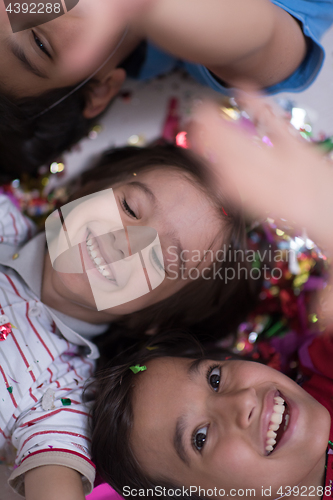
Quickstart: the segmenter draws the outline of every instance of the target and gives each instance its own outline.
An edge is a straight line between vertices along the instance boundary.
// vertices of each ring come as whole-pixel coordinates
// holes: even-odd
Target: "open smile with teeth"
[[[273,411],[270,420],[266,437],[266,445],[265,449],[268,455],[273,451],[276,445],[280,440],[283,434],[288,427],[289,419],[289,412],[286,403],[283,398],[279,396],[274,396],[274,402]]]
[[[86,241],[86,245],[88,253],[95,267],[100,273],[103,276],[107,279],[111,281],[116,282],[116,281],[110,270],[109,265],[105,261],[101,254],[100,248],[96,239],[91,237],[93,236],[89,232]]]

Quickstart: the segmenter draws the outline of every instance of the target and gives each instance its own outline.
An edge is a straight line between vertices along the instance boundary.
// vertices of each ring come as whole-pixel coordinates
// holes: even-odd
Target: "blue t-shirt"
[[[320,39],[325,31],[333,24],[333,0],[270,0],[276,5],[285,10],[295,18],[301,22],[305,36],[309,39],[308,49],[306,57],[293,74],[281,82],[264,90],[269,94],[275,94],[279,92],[297,92],[302,91],[308,87],[315,79],[321,69],[325,55],[325,51],[320,43]],[[173,56],[156,47],[149,42],[146,47],[146,51],[144,60],[136,76],[139,80],[146,80],[168,72],[177,67],[182,67],[200,83],[224,94],[229,94],[230,92],[217,77],[215,77],[208,69],[201,65],[179,60]]]

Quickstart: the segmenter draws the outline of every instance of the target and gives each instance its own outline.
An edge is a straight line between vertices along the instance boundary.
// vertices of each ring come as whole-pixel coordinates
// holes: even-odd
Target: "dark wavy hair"
[[[55,160],[66,150],[76,143],[87,134],[97,118],[91,119],[84,118],[83,113],[85,105],[85,86],[69,96],[55,107],[42,114],[48,108],[76,87],[69,87],[51,90],[41,95],[16,99],[0,94],[0,182],[6,182],[24,173],[36,174],[39,167]]]
[[[94,401],[91,413],[92,459],[101,478],[116,490],[119,494],[123,495],[123,489],[126,485],[130,490],[148,489],[154,491],[157,486],[173,490],[183,486],[170,483],[162,478],[149,478],[142,470],[132,450],[130,442],[133,419],[132,401],[136,375],[128,368],[134,365],[146,365],[150,360],[163,357],[183,357],[195,360],[204,359],[222,360],[227,358],[244,359],[225,350],[212,345],[207,348],[198,342],[196,338],[186,332],[176,330],[165,332],[153,338],[149,344],[143,345],[135,345],[119,356],[108,366],[96,374],[95,380],[89,388],[93,390]],[[168,498],[190,498],[187,496],[169,495]],[[156,499],[161,495],[149,494],[149,498]],[[199,500],[199,496],[191,495],[192,500]]]
[[[113,357],[115,347],[119,350],[125,348],[126,338],[138,338],[149,332],[156,332],[176,327],[181,328],[191,328],[197,335],[220,338],[228,334],[240,323],[256,301],[259,280],[255,282],[244,271],[227,283],[221,279],[213,279],[213,265],[205,276],[205,279],[190,280],[183,288],[171,296],[142,310],[124,316],[112,324],[109,331],[99,340],[101,351],[107,357]],[[104,189],[118,182],[132,177],[134,172],[138,172],[163,165],[178,169],[190,175],[194,183],[202,189],[213,200],[221,225],[221,240],[232,253],[226,252],[225,261],[216,263],[215,270],[227,268],[237,269],[240,258],[232,252],[238,250],[244,254],[246,250],[246,234],[244,218],[241,210],[237,209],[222,195],[216,196],[210,187],[209,170],[203,160],[187,150],[169,145],[143,148],[127,147],[106,152],[95,167],[83,173],[79,187],[75,192],[70,201]],[[250,265],[246,262],[241,262],[243,268]],[[207,318],[211,327],[207,330]]]

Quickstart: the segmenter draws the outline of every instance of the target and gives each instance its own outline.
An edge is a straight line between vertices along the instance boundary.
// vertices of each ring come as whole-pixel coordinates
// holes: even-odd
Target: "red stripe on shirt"
[[[6,436],[6,435],[2,429],[0,427],[0,434],[2,434],[6,440],[10,439],[10,436]]]
[[[32,394],[32,390],[30,386],[29,391],[29,393],[31,397],[34,401],[35,402],[36,402],[39,400]]]
[[[8,275],[4,273],[4,275],[7,279],[15,292],[17,296],[18,296],[23,300],[26,302],[26,298],[25,300],[23,297],[22,298],[18,291],[16,287],[11,279]]]
[[[74,371],[75,375],[80,379],[83,380],[83,379],[76,371],[74,366],[70,364],[70,362],[64,360],[61,355],[59,356],[61,360],[63,363],[67,363],[69,368],[68,372],[73,371]]]
[[[29,323],[39,340],[53,361],[54,361],[54,358],[51,352],[41,337],[31,321],[29,317],[29,305],[27,302],[26,307],[26,316]]]
[[[9,384],[5,374],[3,370],[1,364],[0,367],[0,371],[5,381],[6,386],[7,390],[10,386],[10,384]],[[14,407],[17,408],[18,406],[14,397],[13,394],[8,391],[9,394],[12,400]]]
[[[17,231],[16,221],[14,216],[10,211],[9,215],[11,216],[13,223],[13,225],[16,237],[18,234],[18,229]]]
[[[50,368],[48,366],[47,370],[50,374],[50,378],[49,383],[50,383],[54,382],[52,380],[53,374]]]
[[[65,408],[60,408],[50,413],[46,414],[42,416],[20,425],[20,427],[25,427],[50,417],[62,411],[65,411],[73,413],[81,414],[87,416],[91,418],[91,414],[82,411],[63,407]]]
[[[89,442],[91,442],[91,441],[88,437],[77,433],[65,431],[47,430],[49,431],[41,431],[31,435],[25,440],[20,449],[20,452],[27,442],[31,440],[33,437],[48,434],[54,434],[69,435],[81,438]]]

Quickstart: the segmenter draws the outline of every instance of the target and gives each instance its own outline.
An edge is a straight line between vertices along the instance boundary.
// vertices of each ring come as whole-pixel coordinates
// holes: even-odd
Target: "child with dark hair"
[[[0,198],[1,231],[0,244],[0,398],[0,448],[2,452],[10,442],[17,449],[16,466],[10,478],[11,485],[30,500],[59,498],[58,484],[62,484],[62,499],[81,498],[92,489],[95,470],[89,454],[88,415],[82,401],[82,384],[93,373],[93,361],[99,354],[93,339],[111,326],[106,335],[109,344],[117,339],[117,333],[143,339],[147,335],[177,324],[190,327],[214,315],[224,323],[225,330],[216,330],[216,336],[230,333],[227,329],[240,320],[253,299],[250,279],[244,274],[226,282],[215,271],[223,271],[224,266],[235,266],[237,262],[218,262],[215,257],[224,244],[233,248],[243,248],[245,228],[241,213],[213,193],[207,179],[207,168],[197,157],[179,148],[159,146],[140,150],[127,148],[106,154],[97,166],[84,174],[80,186],[65,206],[61,207],[61,223],[51,239],[49,229],[60,220],[56,212],[46,221],[47,251],[44,232],[32,238],[33,226],[3,194]],[[140,236],[148,233],[149,238],[152,233],[155,239],[150,246],[140,246]],[[137,280],[135,273],[138,269],[141,273]],[[64,250],[69,241],[73,245]],[[142,279],[146,286],[141,290]],[[204,259],[209,250],[209,260]]]
[[[129,498],[139,496],[153,498],[220,498],[228,495],[238,499],[246,495],[262,498],[300,497],[330,498],[332,494],[332,430],[330,424],[333,408],[332,404],[333,382],[331,359],[333,348],[331,336],[318,337],[313,341],[305,358],[307,379],[302,388],[283,374],[263,364],[246,360],[220,350],[206,352],[182,335],[169,332],[166,337],[156,340],[127,358],[125,363],[102,371],[97,379],[95,404],[92,414],[92,455],[99,473],[119,494]]]
[[[181,65],[201,83],[226,94],[240,81],[247,80],[270,93],[302,90],[312,83],[319,71],[324,58],[324,51],[319,39],[333,22],[333,0],[310,1],[238,0],[233,2],[192,0],[173,1],[165,0],[156,2],[138,1],[115,2],[80,0],[75,7],[63,16],[30,30],[13,33],[2,1],[0,8],[1,105],[3,120],[0,130],[3,140],[0,144],[3,156],[0,160],[1,169],[9,174],[26,170],[32,172],[41,164],[52,160],[86,133],[90,120],[98,116],[117,93],[128,69],[130,76],[142,79],[151,78]],[[55,104],[67,96],[68,103],[57,110]],[[128,17],[133,21],[128,31],[122,32]],[[123,62],[131,55],[131,64]],[[68,111],[70,120],[62,118]],[[99,70],[108,57],[107,63]]]

